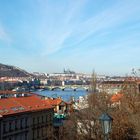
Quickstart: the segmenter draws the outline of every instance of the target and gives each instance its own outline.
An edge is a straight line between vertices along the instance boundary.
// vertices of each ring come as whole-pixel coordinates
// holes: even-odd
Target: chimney
[[[22,93],[22,97],[26,96],[24,95],[26,94]]]
[[[14,97],[17,98],[18,96],[17,92],[16,94],[15,92]]]

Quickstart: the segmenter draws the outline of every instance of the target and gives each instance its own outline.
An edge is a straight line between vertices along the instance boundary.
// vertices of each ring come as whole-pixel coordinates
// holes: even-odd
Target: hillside
[[[0,77],[27,77],[31,76],[31,74],[21,69],[14,66],[7,65],[3,64],[0,63]]]

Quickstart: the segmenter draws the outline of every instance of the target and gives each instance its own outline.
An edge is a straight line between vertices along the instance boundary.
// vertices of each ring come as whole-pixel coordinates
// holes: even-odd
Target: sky
[[[62,72],[65,67],[77,72],[90,73],[94,70],[99,74],[114,75],[124,75],[130,73],[133,68],[138,69],[140,61],[140,0],[0,0],[0,63],[14,65],[31,72],[44,72],[49,73],[58,72]]]

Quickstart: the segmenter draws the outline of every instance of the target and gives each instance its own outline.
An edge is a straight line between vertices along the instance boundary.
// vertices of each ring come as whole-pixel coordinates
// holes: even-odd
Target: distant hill
[[[0,63],[0,77],[27,77],[31,76],[31,74],[27,72],[26,71],[14,66],[7,65],[3,64]]]

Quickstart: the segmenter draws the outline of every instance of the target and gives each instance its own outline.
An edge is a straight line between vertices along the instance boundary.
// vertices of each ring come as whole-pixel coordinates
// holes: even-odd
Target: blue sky
[[[119,75],[124,75],[131,72],[131,68],[139,68],[140,58],[140,1],[138,0],[0,0],[0,62],[2,63],[14,65],[22,68],[30,72],[36,71],[49,73],[54,72],[61,72],[64,68],[68,68],[78,72],[91,73],[94,68],[98,74]]]

